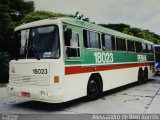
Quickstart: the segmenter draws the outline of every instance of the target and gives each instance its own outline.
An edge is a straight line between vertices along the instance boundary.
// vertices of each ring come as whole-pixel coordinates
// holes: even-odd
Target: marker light
[[[54,83],[59,83],[59,76],[54,76]]]

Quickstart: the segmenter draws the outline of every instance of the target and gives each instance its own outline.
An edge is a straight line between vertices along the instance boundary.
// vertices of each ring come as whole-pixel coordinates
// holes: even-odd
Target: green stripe
[[[71,58],[73,59],[70,61],[66,61],[65,64],[68,65],[84,64],[97,64],[96,61],[95,55],[94,55],[96,52],[108,54],[109,53],[113,54],[113,62],[108,62],[111,63],[127,63],[132,62],[130,63],[136,62],[140,62],[138,59],[138,55],[145,56],[146,56],[146,61],[141,61],[141,62],[145,62],[154,61],[154,55],[152,54],[140,54],[134,53],[120,52],[114,51],[116,52],[107,52],[93,51],[85,49],[84,50],[84,57],[80,57],[82,58],[78,60],[80,61],[73,61],[78,59]],[[103,62],[102,62],[98,64],[103,64]],[[104,60],[104,57],[103,58]],[[107,65],[107,62],[106,63]]]

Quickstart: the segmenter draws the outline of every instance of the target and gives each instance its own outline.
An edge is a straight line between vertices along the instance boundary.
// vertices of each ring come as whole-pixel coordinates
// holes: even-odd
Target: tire
[[[102,88],[100,80],[101,79],[96,76],[91,76],[88,82],[87,89],[87,98],[90,100],[94,100],[100,97],[100,96],[102,92]]]
[[[144,83],[144,80],[143,71],[141,67],[138,72],[138,84],[140,85]]]
[[[147,82],[148,78],[148,68],[146,66],[143,73],[144,73],[143,77],[144,75],[144,82]]]

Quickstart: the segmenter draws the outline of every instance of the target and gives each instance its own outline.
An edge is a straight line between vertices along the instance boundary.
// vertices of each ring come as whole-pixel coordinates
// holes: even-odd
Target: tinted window
[[[117,50],[126,51],[126,43],[125,39],[120,38],[116,38],[116,40]]]
[[[142,44],[139,42],[135,42],[136,52],[142,52]]]
[[[127,40],[127,47],[128,51],[134,52],[135,50],[134,41]]]
[[[106,50],[115,50],[115,41],[114,36],[111,36],[106,34],[102,34],[102,41],[103,49]]]
[[[149,53],[153,53],[153,46],[148,44],[148,51]]]
[[[160,47],[158,46],[156,46],[155,49],[155,54],[156,62],[160,62]]]
[[[148,53],[148,45],[144,43],[142,43],[142,50],[144,53]]]
[[[70,40],[66,41],[65,42],[66,53],[66,57],[79,57],[80,56],[79,43],[79,35],[76,33],[72,32],[72,36]]]
[[[99,49],[100,47],[100,34],[92,31],[84,30],[83,33],[84,42],[84,46],[87,48],[94,48]]]
[[[25,30],[21,30],[15,33],[17,34],[15,35],[18,40],[19,42],[20,40],[20,57],[23,58],[35,58],[39,59],[48,58],[59,58],[60,54],[59,39],[59,33],[58,26],[54,25],[52,26],[42,26],[31,28]]]

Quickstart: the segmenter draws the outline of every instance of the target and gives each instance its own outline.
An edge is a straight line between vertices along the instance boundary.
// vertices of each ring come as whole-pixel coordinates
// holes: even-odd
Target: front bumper
[[[59,103],[64,102],[63,99],[63,90],[61,89],[56,89],[54,90],[50,88],[51,89],[46,88],[34,87],[18,86],[8,85],[7,88],[7,90],[9,94],[14,96],[26,98],[32,100],[44,102],[53,103]]]

